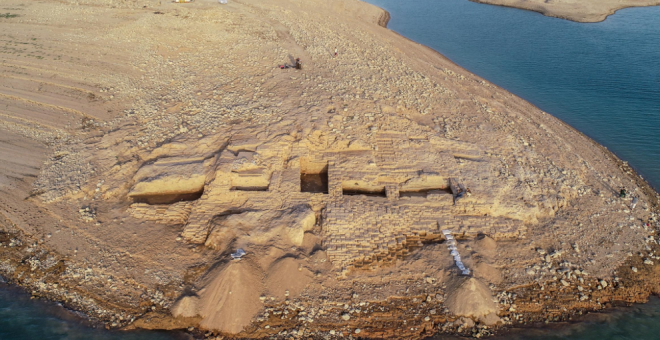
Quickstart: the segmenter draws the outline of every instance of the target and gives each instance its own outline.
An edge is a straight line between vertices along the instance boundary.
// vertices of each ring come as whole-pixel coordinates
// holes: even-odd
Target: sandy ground
[[[495,325],[563,319],[565,314],[601,309],[614,301],[643,301],[652,291],[655,263],[656,193],[607,150],[568,126],[517,97],[465,71],[437,53],[383,28],[388,16],[382,10],[358,1],[235,0],[224,6],[210,0],[181,5],[162,1],[42,1],[6,0],[1,10],[15,15],[0,18],[0,208],[2,216],[0,272],[37,295],[60,301],[113,327],[188,328],[210,337],[219,334],[243,337],[330,337],[347,336],[415,338],[444,331],[486,336]],[[444,145],[468,145],[478,151],[478,157],[455,155],[450,165],[462,173],[485,168],[473,183],[489,183],[462,202],[483,201],[484,220],[503,218],[519,221],[525,227],[514,237],[458,235],[457,249],[473,276],[461,276],[441,234],[420,246],[405,246],[393,260],[350,271],[327,255],[336,230],[328,227],[323,199],[314,199],[306,209],[244,210],[229,217],[219,211],[208,223],[213,232],[200,243],[186,236],[186,218],[213,208],[209,186],[215,179],[202,170],[214,157],[244,155],[258,165],[280,150],[301,146],[317,151],[353,152],[376,149],[383,131],[404,133],[407,144],[435,141],[425,152],[438,154]],[[175,205],[138,203],[130,194],[141,182],[169,195],[194,195]],[[240,245],[249,253],[240,262],[228,256]],[[291,64],[300,57],[303,70],[278,68],[283,64]],[[206,188],[201,198],[194,196],[199,184]],[[623,186],[631,193],[623,200],[618,194]],[[462,214],[458,203],[451,214]],[[300,164],[291,157],[283,164]],[[639,198],[633,210],[631,195]],[[276,206],[285,198],[272,198]]]
[[[579,22],[598,22],[602,21],[619,10],[625,8],[636,7],[655,6],[660,5],[660,1],[654,0],[470,0],[475,2],[503,6],[519,8],[538,12],[544,15]]]

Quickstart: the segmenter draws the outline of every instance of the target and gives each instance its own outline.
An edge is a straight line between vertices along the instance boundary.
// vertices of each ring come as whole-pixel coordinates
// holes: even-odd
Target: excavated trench
[[[301,192],[318,193],[329,194],[328,163],[316,163],[310,162],[306,159],[302,159],[301,162],[300,174]]]
[[[203,189],[196,192],[189,193],[171,194],[147,195],[132,196],[132,198],[134,203],[144,203],[154,205],[171,204],[184,201],[194,201],[200,198],[203,195],[204,191]]]
[[[436,194],[440,194],[453,195],[453,194],[450,188],[433,188],[431,189],[426,189],[412,190],[400,191],[399,194],[400,197],[419,197],[426,198],[429,194],[433,195]]]

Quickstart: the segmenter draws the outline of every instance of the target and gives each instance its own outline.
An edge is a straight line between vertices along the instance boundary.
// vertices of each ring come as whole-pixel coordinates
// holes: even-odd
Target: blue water
[[[183,333],[166,332],[133,331],[129,332],[111,331],[96,327],[84,319],[56,304],[36,299],[31,299],[29,295],[22,290],[14,287],[10,287],[0,283],[0,340],[7,340],[178,340],[189,339]]]
[[[388,27],[406,37],[435,49],[461,66],[523,98],[545,111],[561,119],[607,147],[621,158],[626,160],[656,188],[660,188],[660,7],[624,9],[600,23],[583,24],[549,17],[530,11],[474,3],[464,0],[366,0],[391,12],[391,20]]]
[[[534,329],[513,330],[491,340],[579,340],[633,340],[660,339],[660,300],[654,297],[649,303],[628,308],[624,310],[617,310],[599,314],[591,315],[581,322],[572,324],[562,323]]]
[[[656,188],[660,188],[660,7],[624,9],[600,23],[584,24],[543,16],[537,13],[517,9],[479,4],[463,0],[366,0],[389,11],[392,17],[388,27],[406,37],[435,49],[461,66],[527,100],[543,110],[563,120],[605,146],[631,165]],[[612,339],[660,339],[660,301],[655,299],[650,303],[621,311],[597,315],[597,319],[575,324],[563,324],[536,329],[524,329],[505,334],[497,339],[532,339],[536,340],[581,339],[607,340]]]

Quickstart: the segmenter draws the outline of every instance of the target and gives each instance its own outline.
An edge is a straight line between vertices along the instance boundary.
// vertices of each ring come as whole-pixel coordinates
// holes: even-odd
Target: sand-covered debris
[[[176,317],[183,317],[187,318],[199,316],[199,298],[195,295],[186,295],[181,297],[172,307],[172,314]]]
[[[199,298],[197,303],[196,314],[202,317],[200,326],[207,329],[230,333],[238,333],[251,322],[253,318],[261,308],[260,297],[264,289],[263,284],[263,272],[249,260],[236,260],[230,262],[222,268],[209,274],[207,281],[199,291]],[[188,311],[188,315],[193,314]]]
[[[312,282],[313,276],[312,272],[304,266],[304,262],[288,257],[277,261],[270,266],[267,276],[267,291],[273,296],[280,299],[289,298],[297,298],[303,290],[308,284]]]
[[[460,316],[465,316],[478,318],[483,317],[492,313],[497,313],[498,307],[495,302],[490,288],[481,281],[475,278],[469,278],[461,279],[457,285],[449,294],[446,300],[446,305],[453,314]]]
[[[290,209],[270,211],[249,211],[236,213],[223,216],[219,216],[212,221],[213,227],[205,243],[208,246],[217,249],[223,249],[235,239],[238,245],[248,244],[272,244],[272,242],[285,242],[298,246],[302,245],[305,232],[310,230],[314,227],[316,220],[315,214],[308,206],[297,206]]]
[[[497,254],[497,242],[490,237],[485,235],[481,235],[483,236],[478,237],[474,244],[475,249],[486,258],[494,258]]]

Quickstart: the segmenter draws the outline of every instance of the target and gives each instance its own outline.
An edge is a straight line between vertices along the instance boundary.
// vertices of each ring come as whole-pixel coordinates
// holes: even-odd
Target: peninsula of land
[[[154,0],[5,0],[0,8],[0,60],[0,276],[39,297],[55,300],[111,328],[184,329],[200,338],[389,338],[416,339],[443,332],[483,337],[510,326],[566,320],[615,305],[645,301],[660,288],[657,195],[627,164],[587,137],[521,99],[464,70],[436,52],[386,29],[387,12],[358,0],[236,0],[224,5],[212,0],[177,3]]]
[[[547,16],[560,18],[578,22],[582,22],[586,23],[603,21],[609,16],[621,9],[633,7],[639,7],[656,6],[660,5],[660,0],[469,0],[474,2],[495,5],[518,8],[538,12]]]

